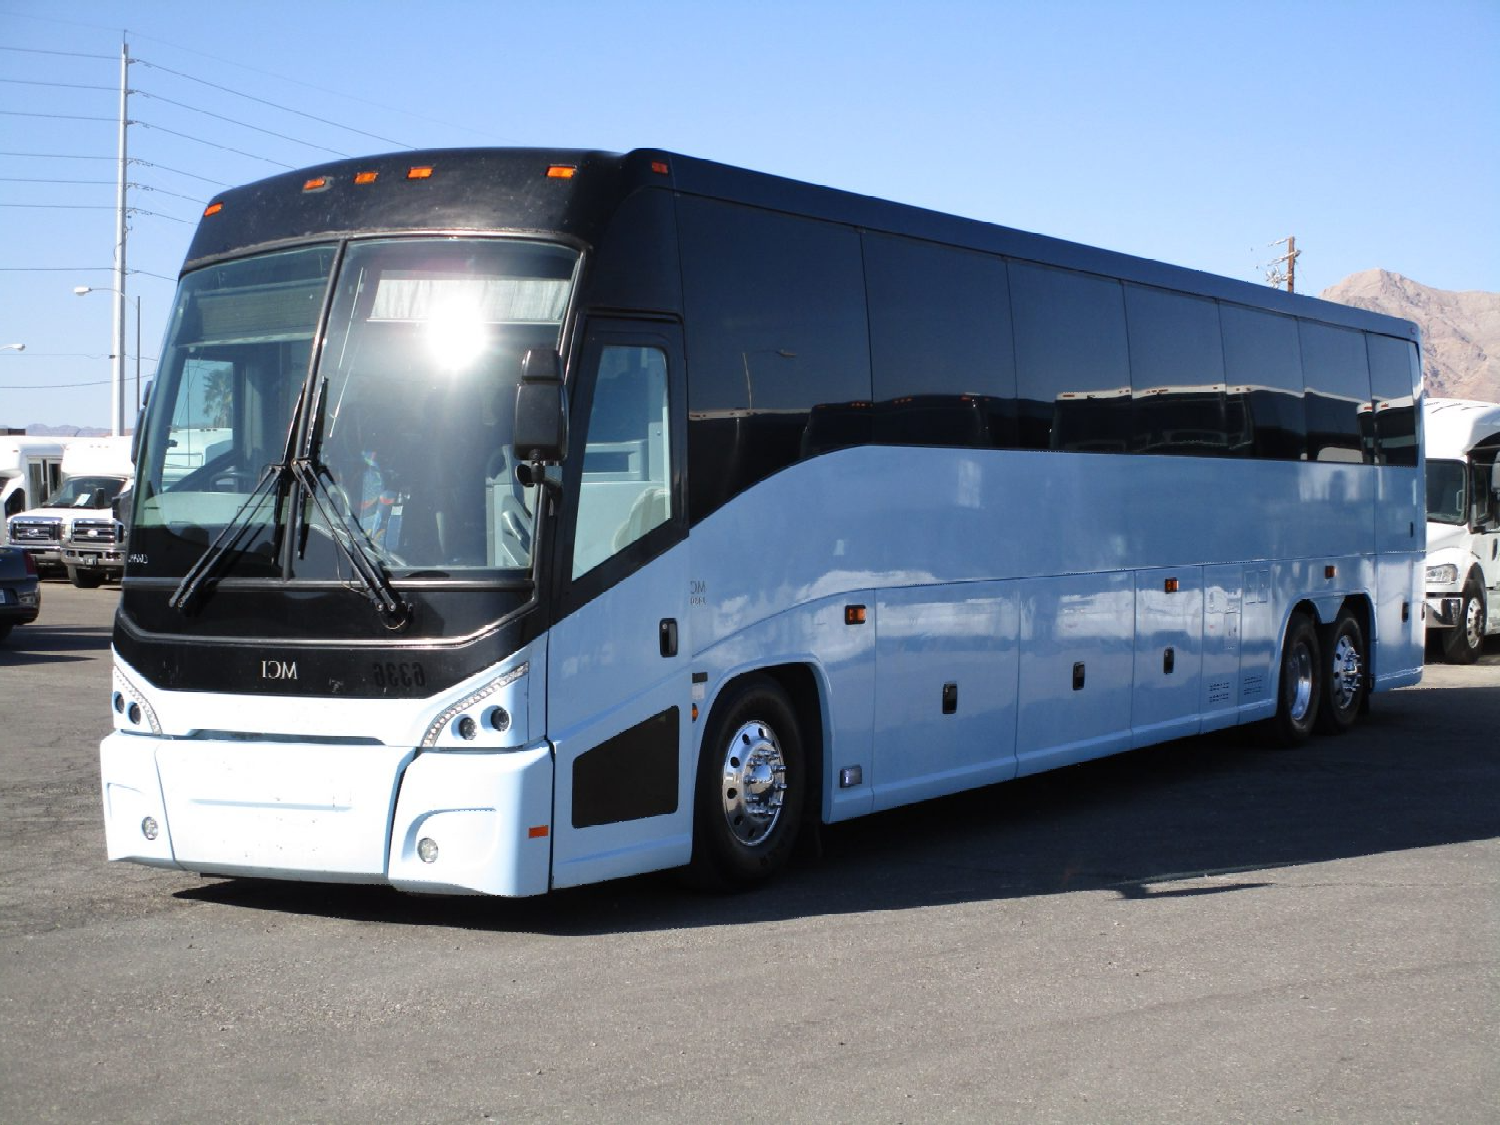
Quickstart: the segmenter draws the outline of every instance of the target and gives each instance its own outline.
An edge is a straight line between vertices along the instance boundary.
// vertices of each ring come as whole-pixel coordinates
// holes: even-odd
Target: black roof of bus
[[[276,176],[215,195],[192,240],[185,269],[252,249],[359,233],[509,230],[559,234],[586,246],[594,242],[619,201],[639,187],[653,186],[1033,261],[1220,299],[1416,341],[1418,329],[1408,321],[1265,286],[1037,234],[659,150],[639,149],[624,155],[577,149],[462,148],[412,151],[343,160]]]

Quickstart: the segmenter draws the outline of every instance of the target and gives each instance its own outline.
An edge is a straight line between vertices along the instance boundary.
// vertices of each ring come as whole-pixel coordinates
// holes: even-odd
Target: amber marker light
[[[650,168],[653,173],[661,175],[668,175],[670,171],[668,163],[664,161],[651,161]]]
[[[1330,564],[1325,566],[1325,579],[1332,579],[1336,577],[1337,569],[1335,565]]]
[[[570,179],[574,178],[577,172],[576,166],[566,165],[550,165],[547,170],[547,178],[558,179]]]
[[[866,623],[867,615],[867,608],[863,605],[850,605],[845,607],[844,614],[846,625],[862,625]]]
[[[1164,586],[1164,591],[1169,594],[1178,592],[1179,588],[1179,579],[1175,577],[1170,577],[1165,579]]]
[[[214,202],[207,206],[204,212],[204,217],[208,217],[218,214],[223,208],[224,204],[221,202]]]
[[[354,177],[354,183],[357,185],[364,185],[372,183],[376,181],[378,177],[378,172],[372,171],[357,172]]]
[[[412,180],[421,180],[431,178],[435,169],[431,166],[414,166],[409,168],[405,178]]]
[[[532,826],[528,830],[528,838],[535,839],[546,838],[549,834],[549,826],[545,825]]]
[[[326,177],[315,177],[305,181],[302,190],[305,192],[314,192],[324,190],[329,186],[329,182]]]

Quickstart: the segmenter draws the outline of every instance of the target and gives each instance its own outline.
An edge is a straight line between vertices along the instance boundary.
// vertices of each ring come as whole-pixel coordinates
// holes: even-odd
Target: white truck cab
[[[1467,400],[1429,399],[1425,407],[1427,510],[1426,601],[1428,633],[1449,663],[1471,663],[1480,656],[1486,636],[1500,633],[1500,477],[1495,469],[1500,446],[1500,404]]]

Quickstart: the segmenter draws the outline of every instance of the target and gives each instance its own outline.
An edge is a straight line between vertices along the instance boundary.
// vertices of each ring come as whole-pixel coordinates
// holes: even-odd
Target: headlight
[[[1426,567],[1426,582],[1433,585],[1452,585],[1458,582],[1458,566],[1452,563]]]

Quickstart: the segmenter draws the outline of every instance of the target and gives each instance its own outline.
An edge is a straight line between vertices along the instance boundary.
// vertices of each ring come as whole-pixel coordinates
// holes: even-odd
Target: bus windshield
[[[1466,522],[1468,510],[1465,466],[1463,462],[1447,460],[1428,460],[1426,464],[1427,517],[1430,522],[1460,525]]]
[[[243,577],[347,578],[349,557],[330,545],[348,537],[393,575],[461,576],[530,566],[534,498],[517,482],[510,448],[515,392],[527,348],[558,346],[579,254],[556,245],[521,240],[423,237],[350,242],[340,260],[335,246],[306,247],[208,267],[183,279],[155,394],[142,463],[132,546],[145,574],[182,576],[229,524],[244,525],[222,572]],[[313,448],[321,496],[300,495],[300,507],[277,504],[278,490],[257,487],[283,459],[305,383],[316,412]]]

